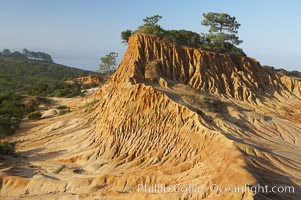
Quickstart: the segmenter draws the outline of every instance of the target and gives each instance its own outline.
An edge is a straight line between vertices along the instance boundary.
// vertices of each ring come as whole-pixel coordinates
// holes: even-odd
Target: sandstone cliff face
[[[74,80],[67,80],[66,83],[68,84],[72,84],[76,83],[82,85],[91,85],[89,84],[100,85],[103,81],[104,83],[104,78],[99,76],[81,76],[83,77],[79,77]]]
[[[2,180],[1,197],[9,199],[23,195],[27,199],[46,199],[53,196],[71,199],[76,195],[81,199],[105,198],[110,199],[203,199],[231,200],[270,199],[289,199],[298,200],[301,194],[301,154],[301,142],[300,81],[264,70],[257,61],[245,57],[235,61],[228,56],[178,46],[159,40],[152,36],[134,35],[129,42],[129,46],[119,67],[113,78],[100,88],[95,96],[86,98],[84,106],[78,102],[73,104],[74,111],[63,116],[45,120],[45,124],[31,128],[21,135],[17,136],[19,153],[26,156],[30,165],[21,171],[15,166],[1,174]],[[209,189],[212,184],[242,187],[246,185],[292,186],[296,189],[294,193],[254,194],[250,191],[232,192],[216,192]],[[145,184],[150,187],[156,184],[162,184],[172,187],[179,185],[183,187],[190,184],[200,187],[202,191],[188,191],[156,192],[138,191],[138,184]],[[66,167],[59,173],[53,172],[62,165]],[[24,175],[27,170],[31,172]],[[90,104],[89,101],[98,103]]]
[[[87,76],[83,77],[79,77],[75,79],[76,82],[80,84],[95,84],[99,85],[102,81],[103,82],[104,79],[102,77],[96,76]]]
[[[131,78],[139,82],[145,79],[146,66],[155,61],[157,65],[159,75],[164,79],[173,81],[175,83],[183,83],[201,91],[206,91],[212,94],[233,98],[254,103],[261,101],[263,97],[284,93],[288,95],[293,94],[300,98],[300,94],[301,82],[285,76],[281,76],[275,73],[269,73],[261,67],[259,63],[254,59],[244,57],[235,59],[227,55],[207,52],[196,49],[182,47],[166,42],[158,40],[156,37],[137,34],[131,37],[129,41],[129,47],[126,52],[118,70],[114,76],[114,80],[119,81]]]

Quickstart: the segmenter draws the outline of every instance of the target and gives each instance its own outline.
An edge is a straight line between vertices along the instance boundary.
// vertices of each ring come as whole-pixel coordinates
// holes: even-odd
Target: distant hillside
[[[11,92],[21,94],[25,94],[43,96],[48,96],[69,97],[78,95],[80,92],[81,86],[76,84],[71,85],[64,82],[67,80],[72,80],[79,77],[92,75],[99,76],[99,73],[79,69],[42,61],[38,61],[22,60],[7,58],[0,58],[0,93],[4,94]]]
[[[16,51],[12,52],[8,49],[4,49],[1,53],[0,51],[0,58],[8,58],[20,60],[36,60],[53,63],[52,57],[48,54],[47,53],[38,51],[39,52],[31,51],[27,50],[29,49],[23,49],[22,52]]]

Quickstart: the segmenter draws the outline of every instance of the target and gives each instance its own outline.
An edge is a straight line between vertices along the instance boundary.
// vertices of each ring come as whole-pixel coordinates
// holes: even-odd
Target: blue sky
[[[45,51],[53,56],[56,62],[85,69],[96,70],[99,63],[99,58],[112,51],[118,52],[120,60],[126,48],[120,41],[120,32],[128,28],[133,30],[142,23],[142,19],[159,13],[163,17],[159,24],[166,29],[187,29],[197,32],[206,32],[207,28],[201,26],[203,12],[225,12],[237,17],[238,22],[242,24],[239,31],[239,36],[244,42],[240,47],[251,57],[255,57],[263,64],[272,65],[278,68],[301,71],[301,26],[299,26],[301,18],[301,1],[295,0],[277,1],[273,0],[255,0],[251,1],[237,0],[192,0],[186,1],[164,0],[125,0],[45,0],[0,0],[0,18],[1,22],[0,39],[0,50],[7,48],[14,50],[19,50],[26,48],[33,50]]]

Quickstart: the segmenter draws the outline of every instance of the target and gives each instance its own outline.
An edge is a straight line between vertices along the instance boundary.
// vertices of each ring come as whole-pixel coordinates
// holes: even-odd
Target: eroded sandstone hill
[[[78,83],[76,84],[85,85],[99,85],[103,82],[106,77],[105,78],[100,76],[83,76],[79,77],[73,80],[67,80],[66,83],[73,84]]]
[[[301,173],[301,93],[301,82],[292,78],[279,75],[263,69],[256,60],[248,58],[232,58],[227,55],[216,54],[174,45],[151,36],[135,35],[129,39],[129,46],[119,67],[112,79],[102,86],[94,97],[98,102],[88,98],[72,104],[74,111],[63,116],[45,120],[36,124],[20,135],[15,137],[18,141],[17,147],[20,155],[25,157],[22,161],[22,166],[7,163],[1,174],[2,179],[1,198],[12,199],[21,196],[26,199],[77,199],[222,199],[300,199]],[[237,187],[263,185],[282,187],[293,186],[295,192],[258,193],[254,195],[251,191],[219,192],[209,189],[212,184]],[[158,190],[158,185],[163,185],[171,191]],[[84,107],[80,102],[88,102]],[[147,186],[146,190],[142,189],[142,185]],[[150,190],[157,185],[157,190]]]
[[[121,64],[119,69],[114,77],[114,81],[123,80],[130,77],[140,81],[144,79],[149,67],[155,67],[159,76],[167,81],[169,80],[187,85],[198,90],[206,91],[219,96],[224,96],[255,103],[263,99],[263,97],[289,95],[293,94],[300,98],[301,82],[263,69],[259,63],[254,59],[244,57],[238,58],[234,58],[228,55],[202,51],[196,49],[183,47],[159,40],[155,37],[142,35],[134,35],[129,42],[129,47]]]

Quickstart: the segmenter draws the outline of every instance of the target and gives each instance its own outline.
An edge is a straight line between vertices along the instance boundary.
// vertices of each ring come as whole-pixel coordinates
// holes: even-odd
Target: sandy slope
[[[161,103],[150,101],[157,105],[146,105],[144,113],[139,115],[143,120],[140,131],[132,133],[131,126],[136,126],[133,112],[140,106],[133,103],[131,108],[127,108],[128,113],[120,112],[114,124],[103,124],[96,117],[107,116],[106,110],[99,116],[98,110],[99,104],[85,106],[87,102],[93,101],[94,97],[83,99],[75,99],[63,103],[71,106],[73,111],[65,115],[41,120],[36,122],[23,122],[20,133],[13,139],[18,141],[18,157],[6,159],[6,166],[1,165],[3,182],[1,192],[2,199],[17,199],[21,197],[25,199],[71,199],[82,198],[90,199],[106,197],[108,199],[139,199],[143,198],[157,199],[203,198],[210,199],[253,199],[251,194],[237,194],[233,193],[217,195],[209,191],[201,195],[197,193],[174,193],[153,195],[145,193],[137,193],[137,184],[145,183],[149,185],[159,183],[171,185],[192,183],[199,186],[215,183],[226,185],[238,185],[259,183],[276,185],[280,184],[295,185],[296,193],[292,195],[278,197],[283,199],[287,198],[298,199],[300,192],[300,133],[301,125],[298,117],[282,115],[268,110],[261,111],[257,108],[238,105],[225,99],[222,115],[204,110],[201,115],[194,114],[199,102],[192,98],[199,95],[192,89],[188,89],[183,85],[177,85],[172,89],[168,89],[157,86],[155,90],[148,86],[141,86],[134,98],[139,102],[141,97],[151,93]],[[95,138],[98,129],[115,129],[118,139],[113,135],[105,135]],[[155,109],[161,112],[162,108],[153,108],[158,105],[164,105],[166,112],[153,115],[146,109]],[[120,125],[118,120],[130,119],[129,115],[133,117],[123,129]],[[117,100],[117,96],[125,101],[135,101],[115,93],[112,97]],[[113,101],[108,107],[108,113],[119,112],[111,109],[115,106]],[[157,130],[148,131],[152,127],[157,127]],[[148,118],[156,121],[155,126]],[[65,166],[58,174],[55,172]],[[260,194],[256,198],[263,198]],[[292,118],[288,122],[287,117]]]

